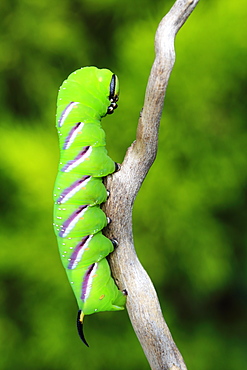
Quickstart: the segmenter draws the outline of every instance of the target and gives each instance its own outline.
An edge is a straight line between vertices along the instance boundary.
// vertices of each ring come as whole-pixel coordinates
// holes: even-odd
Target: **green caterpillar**
[[[101,233],[109,221],[99,205],[107,200],[107,192],[101,178],[116,171],[116,164],[107,154],[105,147],[105,134],[101,126],[101,118],[112,113],[117,106],[119,87],[117,76],[107,69],[99,69],[95,67],[84,67],[72,73],[63,83],[59,90],[57,104],[56,126],[58,131],[60,148],[60,160],[54,192],[54,229],[57,237],[61,258],[74,293],[79,307],[77,319],[77,326],[79,334],[84,343],[88,346],[83,333],[83,316],[102,311],[115,311],[124,309],[126,298],[126,293],[119,290],[111,276],[111,272],[106,258],[114,249],[113,243]]]

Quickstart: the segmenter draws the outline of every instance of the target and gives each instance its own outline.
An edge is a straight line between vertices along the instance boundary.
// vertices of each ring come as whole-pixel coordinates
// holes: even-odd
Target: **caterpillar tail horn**
[[[77,320],[77,325],[78,333],[81,339],[86,346],[89,347],[89,346],[85,338],[83,331],[83,321],[84,315],[82,311],[80,310],[78,311]]]

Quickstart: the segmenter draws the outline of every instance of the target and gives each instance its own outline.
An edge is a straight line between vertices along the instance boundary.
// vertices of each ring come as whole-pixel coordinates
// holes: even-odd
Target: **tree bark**
[[[138,124],[136,140],[128,149],[120,170],[112,175],[108,176],[105,180],[106,187],[110,192],[110,196],[104,207],[104,212],[113,220],[105,232],[106,237],[117,239],[119,245],[109,258],[112,272],[116,282],[120,289],[127,289],[127,309],[131,322],[151,367],[154,370],[166,369],[173,370],[179,369],[186,370],[186,366],[180,353],[174,342],[167,325],[163,317],[155,289],[149,277],[139,261],[134,248],[132,229],[132,209],[135,198],[146,175],[155,159],[157,151],[159,125],[163,107],[165,94],[168,82],[175,60],[174,42],[176,34],[200,0],[177,0],[166,16],[161,21],[158,27],[155,38],[155,47],[156,55],[148,81],[143,109]]]

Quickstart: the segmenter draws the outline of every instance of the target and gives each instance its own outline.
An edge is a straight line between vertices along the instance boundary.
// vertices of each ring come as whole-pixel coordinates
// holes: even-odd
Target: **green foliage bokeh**
[[[127,148],[134,139],[139,113],[142,107],[147,80],[154,56],[154,36],[158,23],[171,6],[173,1],[133,0],[124,1],[104,0],[69,0],[59,1],[17,0],[11,1],[3,0],[0,4],[1,21],[0,28],[0,96],[1,106],[0,145],[1,212],[0,235],[0,368],[5,370],[20,369],[76,370],[145,369],[149,367],[131,326],[126,312],[98,314],[85,318],[85,333],[91,348],[86,348],[77,336],[75,322],[77,306],[60,262],[52,226],[52,194],[58,159],[58,149],[55,125],[55,107],[58,87],[71,71],[86,65],[95,65],[112,69],[119,76],[121,92],[118,110],[110,117],[104,118],[103,124],[107,134],[107,147],[111,157],[121,163]],[[247,282],[246,233],[247,189],[247,132],[246,128],[247,62],[246,22],[247,10],[244,0],[235,1],[201,1],[178,35],[176,41],[176,62],[168,87],[163,117],[161,123],[158,155],[135,202],[133,223],[136,248],[141,261],[155,284],[168,325],[189,369],[204,370],[218,369],[233,370],[247,367],[246,334]]]

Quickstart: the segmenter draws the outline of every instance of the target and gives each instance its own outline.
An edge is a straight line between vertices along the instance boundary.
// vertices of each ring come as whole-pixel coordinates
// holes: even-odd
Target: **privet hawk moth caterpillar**
[[[95,67],[84,67],[72,73],[63,83],[59,90],[57,104],[56,126],[58,131],[60,150],[60,160],[54,192],[54,229],[57,237],[61,258],[74,293],[79,307],[77,326],[79,334],[84,343],[88,346],[83,333],[83,316],[102,311],[115,311],[124,309],[125,299],[125,293],[120,291],[115,284],[106,258],[114,249],[112,242],[102,234],[102,230],[108,223],[107,218],[99,205],[107,200],[107,191],[101,179],[116,170],[116,164],[107,154],[105,147],[105,134],[101,126],[101,118],[108,114],[112,113],[117,106],[119,87],[117,76],[107,69],[99,69]]]

